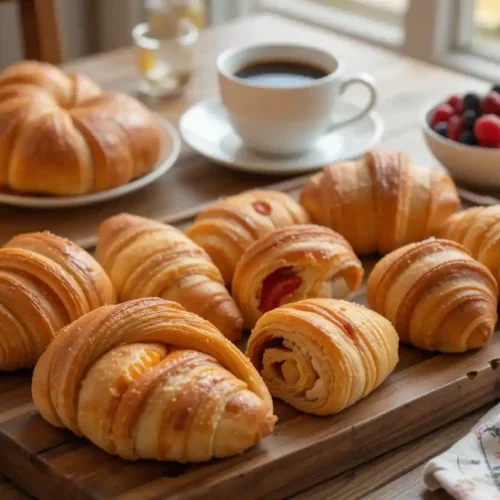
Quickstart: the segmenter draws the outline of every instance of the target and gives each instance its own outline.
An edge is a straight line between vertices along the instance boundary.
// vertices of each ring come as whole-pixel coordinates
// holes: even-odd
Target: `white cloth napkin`
[[[426,464],[424,471],[424,482],[428,489],[433,491],[443,487],[450,495],[459,500],[500,500],[500,405],[497,405],[485,415],[467,435],[442,454],[436,457]]]

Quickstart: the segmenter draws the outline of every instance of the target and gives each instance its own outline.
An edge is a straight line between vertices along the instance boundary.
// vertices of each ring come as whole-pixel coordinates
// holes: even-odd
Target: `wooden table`
[[[269,41],[300,41],[334,50],[337,56],[348,63],[349,72],[366,71],[375,76],[380,94],[378,110],[386,123],[382,147],[400,149],[410,154],[415,161],[425,163],[434,162],[425,146],[419,129],[418,111],[428,99],[436,99],[449,93],[475,89],[482,91],[489,85],[485,82],[426,64],[316,28],[272,16],[259,16],[238,21],[229,25],[208,30],[204,33],[196,55],[196,71],[189,89],[181,98],[147,103],[177,125],[183,111],[195,102],[217,95],[215,57],[223,50],[236,44]],[[24,210],[0,206],[0,242],[4,242],[16,233],[46,229],[77,240],[94,235],[100,220],[123,210],[154,218],[173,214],[214,198],[280,180],[279,178],[233,172],[207,161],[185,147],[174,169],[154,184],[139,192],[114,201],[91,207],[59,211],[45,210]],[[467,431],[485,410],[481,410],[423,438],[415,441],[298,495],[298,498],[365,498],[382,499],[445,498],[442,493],[426,495],[421,479],[421,465],[431,456],[445,449]],[[69,68],[86,73],[106,88],[133,92],[137,78],[134,55],[130,48],[74,62]],[[23,494],[0,477],[0,499],[24,498]],[[347,98],[358,99],[359,95],[354,92]]]

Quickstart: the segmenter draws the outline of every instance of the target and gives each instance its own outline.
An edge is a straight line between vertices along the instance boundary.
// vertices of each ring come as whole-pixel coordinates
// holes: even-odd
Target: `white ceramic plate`
[[[151,172],[124,185],[104,191],[83,195],[65,197],[51,196],[21,195],[4,193],[0,192],[0,203],[14,206],[30,208],[64,208],[75,207],[94,204],[114,199],[138,190],[154,182],[169,170],[174,164],[180,154],[181,146],[181,140],[179,134],[174,126],[164,118],[158,115],[157,117],[164,131],[162,151],[157,167]]]
[[[234,169],[263,174],[292,175],[317,169],[333,162],[355,158],[372,148],[380,141],[383,131],[382,121],[378,113],[373,112],[353,124],[326,134],[317,140],[311,150],[299,156],[287,157],[264,156],[247,149],[230,125],[224,106],[219,100],[205,100],[191,107],[181,118],[179,127],[184,140],[196,151],[214,161]],[[340,102],[335,112],[336,119],[351,116],[358,110],[356,106],[347,102]]]

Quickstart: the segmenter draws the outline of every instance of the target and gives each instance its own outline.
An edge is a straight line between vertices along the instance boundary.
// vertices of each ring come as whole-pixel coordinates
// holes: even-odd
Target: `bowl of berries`
[[[479,187],[486,188],[500,188],[500,85],[495,85],[489,92],[483,95],[472,92],[463,95],[457,94],[452,95],[444,101],[426,107],[422,115],[422,127],[427,144],[434,155],[441,164],[448,169],[451,174],[457,181]]]

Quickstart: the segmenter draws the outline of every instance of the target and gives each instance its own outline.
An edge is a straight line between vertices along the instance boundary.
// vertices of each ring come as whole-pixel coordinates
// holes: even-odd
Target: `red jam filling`
[[[267,216],[271,215],[272,211],[270,204],[264,201],[257,201],[252,204],[252,205],[255,211],[260,214],[263,215]]]
[[[302,284],[302,279],[296,275],[292,267],[284,267],[276,270],[265,278],[263,282],[259,307],[260,312],[266,312],[271,310],[277,308],[285,297],[295,292]]]

